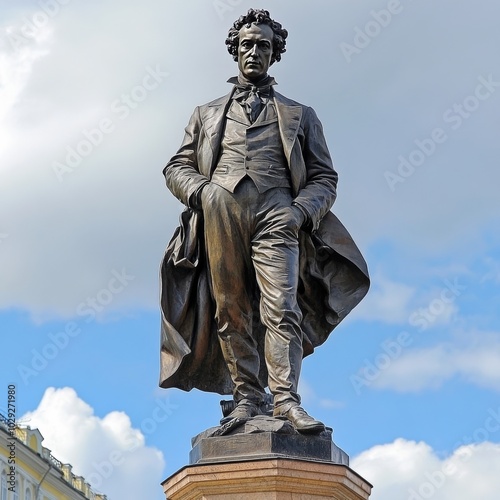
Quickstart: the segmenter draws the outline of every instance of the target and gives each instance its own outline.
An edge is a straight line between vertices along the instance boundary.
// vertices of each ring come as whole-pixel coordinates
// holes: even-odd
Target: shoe
[[[325,425],[321,422],[308,415],[307,412],[301,407],[297,405],[291,407],[283,413],[275,410],[274,416],[284,417],[292,423],[298,432],[303,433],[317,434],[325,430]]]
[[[257,415],[261,414],[259,407],[253,402],[246,400],[242,400],[244,401],[239,402],[233,411],[228,415],[220,420],[220,424],[222,425],[234,419],[249,419]]]

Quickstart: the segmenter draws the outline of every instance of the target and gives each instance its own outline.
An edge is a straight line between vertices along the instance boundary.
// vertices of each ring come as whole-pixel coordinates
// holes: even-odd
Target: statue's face
[[[271,27],[265,24],[251,24],[249,28],[245,26],[240,29],[239,34],[238,57],[238,68],[243,75],[250,80],[257,80],[266,75],[271,62],[274,33]]]

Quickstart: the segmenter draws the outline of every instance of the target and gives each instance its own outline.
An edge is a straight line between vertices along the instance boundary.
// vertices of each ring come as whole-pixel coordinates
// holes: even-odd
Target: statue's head
[[[271,19],[268,11],[260,9],[250,9],[246,15],[240,17],[233,25],[229,31],[226,43],[229,52],[238,63],[239,71],[250,80],[257,80],[266,74],[270,65],[281,59],[281,54],[285,52],[286,39],[289,33],[279,23]]]

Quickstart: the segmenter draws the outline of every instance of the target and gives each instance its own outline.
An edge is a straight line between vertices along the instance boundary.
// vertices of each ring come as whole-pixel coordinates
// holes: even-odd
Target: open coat
[[[231,94],[196,108],[186,129],[183,144],[164,169],[171,192],[188,207],[181,215],[180,222],[167,248],[160,270],[162,325],[161,323],[160,386],[164,388],[175,387],[185,390],[197,389],[224,394],[232,394],[232,382],[220,350],[214,318],[214,309],[204,248],[203,213],[190,206],[193,193],[210,178],[216,163],[224,129],[225,115],[231,100]],[[321,345],[340,322],[362,299],[368,291],[369,281],[366,263],[346,229],[329,209],[336,194],[330,193],[331,200],[321,200],[322,192],[315,184],[314,179],[320,179],[323,171],[331,175],[333,168],[321,125],[313,110],[275,92],[274,99],[284,151],[290,171],[293,197],[308,213],[310,220],[309,231],[299,231],[300,263],[298,301],[303,313],[302,323],[304,356],[312,353],[315,347]],[[262,350],[264,330],[260,324],[255,333]],[[267,373],[263,362],[260,375],[263,386],[267,386]]]

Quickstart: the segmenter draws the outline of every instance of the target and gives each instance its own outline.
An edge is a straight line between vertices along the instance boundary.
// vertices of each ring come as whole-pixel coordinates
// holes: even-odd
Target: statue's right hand
[[[202,210],[203,202],[202,194],[209,182],[208,180],[207,182],[200,187],[191,195],[190,202],[189,206],[197,210]]]
[[[200,194],[201,206],[202,210],[204,206],[205,206],[207,198],[211,197],[210,196],[210,193],[212,189],[213,185],[213,183],[209,182],[203,186]]]

